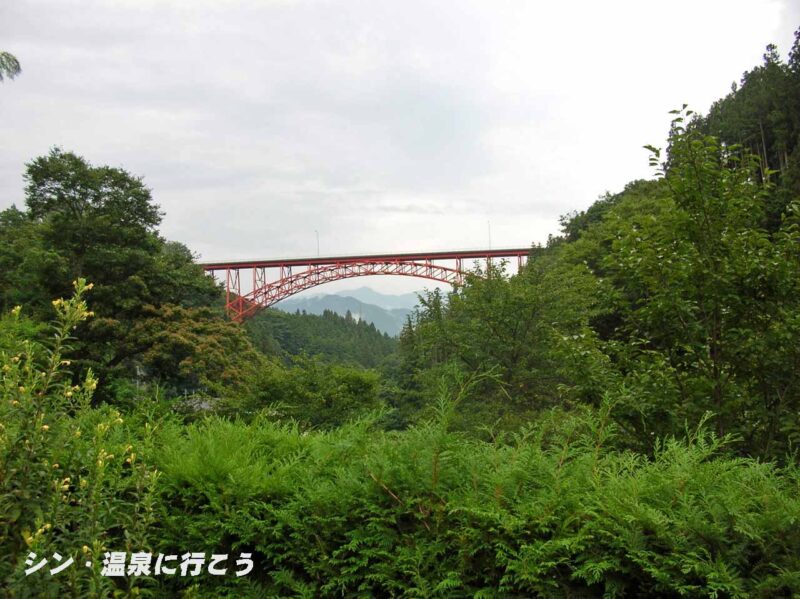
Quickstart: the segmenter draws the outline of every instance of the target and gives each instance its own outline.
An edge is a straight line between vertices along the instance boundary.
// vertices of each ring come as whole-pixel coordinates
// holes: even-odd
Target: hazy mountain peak
[[[407,317],[412,311],[417,302],[416,294],[407,294],[394,296],[381,294],[367,288],[362,288],[343,293],[307,296],[287,299],[276,304],[275,308],[288,312],[303,311],[307,313],[322,315],[327,309],[343,316],[349,311],[354,319],[373,323],[377,329],[390,335],[398,335]],[[378,300],[395,298],[394,305],[382,306],[360,298],[371,298],[376,296]]]

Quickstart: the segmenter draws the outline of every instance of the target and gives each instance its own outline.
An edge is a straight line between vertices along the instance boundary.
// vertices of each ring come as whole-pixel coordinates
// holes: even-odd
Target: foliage
[[[503,265],[490,265],[487,272],[477,271],[469,276],[465,285],[444,297],[436,290],[424,298],[412,324],[404,330],[401,339],[401,353],[406,371],[418,380],[421,387],[430,391],[438,382],[443,369],[453,364],[466,373],[493,373],[498,376],[486,378],[461,408],[465,426],[485,425],[497,421],[514,428],[535,413],[560,401],[559,385],[565,382],[558,365],[557,338],[581,334],[597,310],[596,298],[600,295],[600,286],[584,266],[559,262],[555,254],[540,254],[518,275],[509,279],[505,274]]]
[[[35,317],[45,319],[50,299],[69,293],[70,281],[78,277],[89,277],[95,285],[89,297],[97,318],[81,326],[80,340],[75,348],[74,357],[79,371],[85,373],[89,367],[100,375],[106,386],[112,386],[119,378],[138,378],[145,367],[142,356],[147,351],[157,352],[158,335],[143,335],[142,331],[153,331],[182,309],[206,307],[219,301],[219,289],[194,261],[191,252],[181,244],[166,242],[158,236],[157,229],[161,216],[148,190],[140,179],[118,168],[92,166],[84,158],[54,148],[49,155],[35,159],[26,166],[26,212],[11,208],[0,214],[0,293],[5,309],[23,302]],[[150,368],[148,380],[174,384],[178,373],[167,373]],[[195,373],[180,383],[184,388],[197,384],[192,378],[203,378]],[[104,399],[111,398],[105,386],[97,390]],[[201,318],[211,318],[207,312],[200,311]],[[220,310],[217,319],[222,322]]]
[[[212,397],[217,397],[236,390],[266,361],[252,346],[241,327],[223,319],[211,308],[186,308],[169,304],[159,308],[149,307],[144,310],[144,318],[134,323],[125,341],[131,340],[132,348],[120,343],[118,354],[136,355],[141,368],[141,377],[146,380],[158,380],[164,388],[177,393],[204,393]]]
[[[438,418],[402,433],[380,433],[369,419],[326,433],[303,434],[296,428],[260,420],[248,426],[217,419],[197,424],[167,442],[160,463],[171,508],[166,520],[165,542],[234,551],[253,548],[258,566],[248,583],[205,579],[200,589],[208,596],[463,596],[772,596],[798,593],[800,490],[795,466],[780,472],[775,466],[719,455],[725,442],[701,428],[684,441],[668,439],[657,445],[653,460],[608,449],[615,432],[607,410],[570,415],[556,410],[504,442],[479,442],[448,431],[445,403]],[[180,582],[169,581],[174,593]]]
[[[672,420],[696,422],[707,408],[714,410],[719,433],[737,432],[748,451],[765,455],[783,454],[791,440],[784,436],[776,449],[779,422],[795,427],[800,390],[796,376],[798,333],[797,322],[800,273],[797,223],[788,213],[781,228],[771,236],[762,226],[765,202],[769,188],[756,180],[757,158],[720,145],[716,138],[683,128],[684,117],[679,114],[672,126],[669,170],[662,171],[668,193],[661,216],[614,222],[617,234],[603,264],[621,295],[621,321],[616,337],[622,342],[610,347],[632,382],[629,388],[647,389],[642,376],[660,379],[657,411],[670,413]],[[645,404],[636,399],[637,410],[645,422],[659,422],[658,418],[641,410]],[[657,429],[656,434],[675,431]]]
[[[51,298],[58,295],[63,287],[60,282],[69,277],[67,261],[56,250],[48,244],[43,234],[43,228],[30,220],[26,213],[12,207],[0,213],[0,306],[5,312],[17,305],[25,305],[27,310],[33,317],[43,320],[49,318],[51,307],[49,303]],[[59,282],[56,289],[55,281]]]
[[[53,301],[57,315],[48,346],[37,343],[20,334],[28,326],[18,307],[0,321],[0,368],[3,372],[0,405],[0,549],[0,584],[18,597],[62,597],[66,592],[82,596],[107,596],[116,586],[112,579],[99,576],[104,551],[115,549],[143,550],[149,547],[150,527],[155,523],[158,472],[136,457],[152,448],[155,423],[135,417],[127,425],[119,412],[111,408],[91,409],[90,400],[97,383],[91,372],[77,385],[73,385],[68,369],[71,360],[65,358],[74,328],[91,316],[82,297],[92,286],[78,279],[73,299]],[[58,578],[45,578],[35,585],[23,572],[29,551],[43,557],[80,550],[78,562],[92,561],[93,568],[73,567]],[[128,591],[140,586],[152,586],[152,581],[130,579],[125,583]]]
[[[275,418],[299,423],[303,428],[333,428],[381,407],[379,396],[379,375],[374,371],[325,362],[317,358],[302,355],[294,358],[290,367],[262,360],[259,367],[246,382],[246,390],[233,395],[220,406],[222,412],[249,418],[266,409]]]
[[[21,71],[20,65],[16,57],[8,52],[0,51],[0,83],[6,77],[13,80]]]
[[[607,192],[591,205],[587,210],[579,212],[576,211],[561,217],[562,232],[565,240],[572,242],[576,241],[585,232],[599,225],[604,219],[612,208],[616,206],[624,199],[629,201],[633,197],[644,199],[653,194],[659,187],[659,182],[652,180],[637,180],[627,184],[622,192],[615,194]]]
[[[765,225],[770,231],[780,227],[780,217],[790,202],[800,194],[800,72],[800,28],[795,33],[795,41],[787,64],[782,61],[775,46],[767,45],[762,64],[744,73],[740,83],[732,85],[732,91],[724,98],[714,103],[706,117],[698,117],[693,125],[703,132],[717,137],[727,146],[738,145],[759,158],[758,173],[759,179],[777,184],[766,199]]]
[[[380,432],[373,416],[326,432],[305,432],[295,425],[274,423],[267,412],[248,424],[214,417],[186,426],[154,420],[146,405],[124,418],[114,408],[91,408],[92,376],[75,388],[66,373],[65,345],[74,326],[90,315],[81,297],[88,287],[79,280],[74,299],[54,302],[59,315],[51,348],[18,337],[28,327],[16,312],[3,320],[3,374],[1,468],[3,473],[2,538],[4,584],[18,596],[94,596],[192,593],[196,596],[290,596],[399,595],[417,596],[646,595],[772,596],[798,593],[800,485],[797,469],[726,457],[721,453],[726,442],[701,427],[684,441],[669,438],[657,444],[652,460],[612,449],[616,433],[612,404],[570,413],[554,409],[518,432],[485,443],[450,430],[460,403],[481,383],[480,376],[455,376],[454,384],[443,384],[434,417],[403,433]],[[189,548],[208,553],[253,552],[257,568],[247,578],[206,577],[199,583],[180,577],[107,578],[98,575],[103,551],[172,551]],[[29,550],[43,556],[79,550],[78,558],[93,560],[93,569],[73,567],[56,577],[25,578],[23,561]]]
[[[378,331],[372,323],[340,316],[332,311],[326,309],[322,315],[299,313],[294,314],[269,309],[261,312],[246,323],[247,331],[256,348],[269,355],[279,356],[289,363],[292,357],[303,353],[320,357],[327,361],[345,364],[356,364],[368,368],[378,367],[384,359],[396,350],[396,340]]]
[[[488,380],[460,410],[467,424],[492,425],[497,419],[513,428],[545,407],[578,403],[599,404],[604,397],[617,401],[616,420],[626,430],[625,444],[640,451],[649,451],[653,438],[679,434],[686,422],[696,423],[710,409],[719,435],[732,433],[742,454],[783,460],[800,438],[800,356],[796,348],[800,346],[800,233],[797,202],[788,203],[779,228],[770,232],[764,221],[772,186],[759,176],[759,158],[684,124],[694,115],[678,112],[671,126],[668,161],[660,165],[660,151],[650,147],[659,178],[652,182],[635,182],[620,194],[601,199],[594,209],[565,220],[566,237],[538,253],[520,274],[509,279],[491,271],[469,279],[464,287],[446,297],[432,293],[401,338],[402,367],[423,394],[428,396],[443,367],[451,363],[468,372],[497,372],[499,386]]]

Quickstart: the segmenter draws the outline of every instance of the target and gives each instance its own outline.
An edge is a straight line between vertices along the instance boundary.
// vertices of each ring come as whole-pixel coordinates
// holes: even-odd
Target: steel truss
[[[208,263],[202,265],[205,270],[213,275],[218,272],[225,272],[226,310],[232,320],[240,322],[252,316],[261,310],[304,290],[329,282],[356,277],[378,275],[408,276],[457,285],[463,284],[466,273],[462,262],[466,259],[485,259],[488,263],[494,258],[517,258],[519,268],[523,265],[530,252],[530,248],[508,250],[491,250],[369,256],[352,256],[337,258],[316,258],[218,263]],[[252,277],[246,278],[251,285],[249,290],[243,288],[242,270],[251,272]],[[270,268],[278,270],[278,279],[268,282],[267,272]],[[454,267],[437,264],[435,260],[445,260],[455,262]],[[297,266],[306,268],[300,272],[293,273],[292,269]]]

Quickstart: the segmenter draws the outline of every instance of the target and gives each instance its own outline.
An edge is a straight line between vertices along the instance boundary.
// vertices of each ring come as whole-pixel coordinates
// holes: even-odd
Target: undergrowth
[[[489,443],[448,431],[442,420],[433,420],[401,434],[376,430],[368,418],[331,432],[304,434],[296,428],[263,420],[246,425],[214,418],[182,432],[174,430],[159,461],[164,473],[168,541],[225,550],[253,549],[259,566],[248,582],[273,596],[489,596],[711,596],[716,597],[789,596],[800,591],[800,499],[797,470],[724,455],[724,441],[702,427],[685,438],[660,441],[652,459],[615,450],[603,411],[578,414],[553,413],[513,437]],[[209,597],[224,590],[203,586]]]
[[[22,597],[98,597],[117,596],[260,597],[264,596],[543,597],[646,596],[771,597],[800,595],[800,471],[792,460],[784,467],[733,456],[705,421],[682,437],[659,440],[650,456],[626,451],[612,417],[614,404],[548,412],[521,430],[480,440],[451,426],[461,400],[486,375],[457,378],[443,386],[430,419],[399,433],[380,429],[386,414],[378,412],[332,430],[310,431],[300,425],[274,421],[268,411],[246,422],[211,416],[187,425],[156,412],[155,403],[142,398],[125,414],[107,406],[91,407],[94,376],[73,382],[67,357],[71,330],[90,315],[80,297],[87,286],[79,280],[75,298],[56,302],[57,317],[47,344],[31,340],[31,329],[17,310],[0,321],[0,366],[3,374],[0,405],[0,582],[7,595]],[[152,576],[109,578],[99,573],[105,551],[226,554],[252,553],[255,567],[247,576]],[[47,558],[58,550],[79,563],[57,576],[24,574],[29,553]]]

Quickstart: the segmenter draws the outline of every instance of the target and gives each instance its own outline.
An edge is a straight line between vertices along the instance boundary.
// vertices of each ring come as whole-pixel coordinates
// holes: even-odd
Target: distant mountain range
[[[336,295],[354,298],[364,303],[380,307],[386,309],[403,309],[413,310],[419,303],[417,293],[395,294],[383,294],[367,287],[360,287],[360,288],[338,292]]]
[[[304,311],[311,314],[321,314],[327,309],[343,316],[349,311],[355,319],[373,323],[377,329],[392,336],[399,334],[408,316],[419,303],[416,292],[398,295],[383,294],[365,287],[333,294],[308,296],[300,298],[289,298],[278,303],[273,307],[288,312]]]

